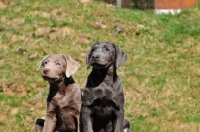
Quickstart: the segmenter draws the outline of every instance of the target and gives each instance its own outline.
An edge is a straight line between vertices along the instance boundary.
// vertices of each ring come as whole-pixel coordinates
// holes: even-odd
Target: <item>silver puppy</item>
[[[69,56],[67,56],[60,54],[50,54],[45,57],[39,62],[38,63],[38,72],[41,66],[43,66],[44,67],[41,74],[44,80],[48,81],[50,85],[49,93],[47,99],[47,111],[45,120],[41,119],[37,119],[35,125],[36,132],[52,132],[57,131],[61,132],[65,131],[70,132],[78,132],[80,131],[79,126],[79,121],[81,102],[81,92],[79,87],[75,82],[71,76],[71,75],[75,73],[79,67],[79,64]]]

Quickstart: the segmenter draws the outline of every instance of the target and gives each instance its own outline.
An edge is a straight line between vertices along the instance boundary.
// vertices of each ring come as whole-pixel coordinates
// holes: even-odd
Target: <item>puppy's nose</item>
[[[94,59],[98,59],[99,57],[99,55],[97,54],[93,54],[92,57]]]
[[[44,74],[46,74],[51,70],[48,68],[44,68],[43,71]]]

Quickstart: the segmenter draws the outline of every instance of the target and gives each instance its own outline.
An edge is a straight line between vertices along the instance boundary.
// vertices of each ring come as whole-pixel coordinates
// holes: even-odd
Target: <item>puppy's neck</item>
[[[92,82],[94,83],[91,84],[90,85],[88,81],[87,86],[91,87],[95,87],[97,86],[104,81],[104,82],[108,82],[108,84],[113,84],[109,82],[112,81],[114,82],[117,78],[116,70],[113,66],[109,66],[111,67],[105,69],[101,69],[93,68],[91,73],[90,74],[88,79],[93,80]]]
[[[50,84],[50,92],[58,92],[62,94],[65,94],[66,90],[66,87],[70,84],[75,83],[72,77],[71,76],[68,78],[64,76],[60,81],[52,83],[48,83]]]

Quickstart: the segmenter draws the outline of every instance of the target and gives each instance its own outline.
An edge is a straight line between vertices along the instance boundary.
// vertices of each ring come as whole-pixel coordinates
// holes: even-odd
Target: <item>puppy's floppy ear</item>
[[[91,59],[92,47],[89,52],[87,54],[86,59],[87,69],[89,69],[91,64],[91,63],[90,59],[91,61],[90,57]]]
[[[65,73],[67,78],[68,78],[77,71],[80,65],[79,63],[74,60],[69,56],[67,56],[63,55],[67,62],[66,72]]]
[[[115,62],[116,68],[120,67],[121,66],[127,61],[128,57],[123,50],[116,45],[114,43],[115,51]]]
[[[46,55],[44,58],[37,63],[37,72],[39,72],[41,66],[44,59],[45,59],[50,55]]]

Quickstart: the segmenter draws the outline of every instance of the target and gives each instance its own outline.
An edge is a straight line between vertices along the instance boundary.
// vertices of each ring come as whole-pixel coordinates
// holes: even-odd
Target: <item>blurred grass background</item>
[[[132,132],[196,132],[200,131],[200,79],[200,5],[196,5],[190,8],[183,10],[180,14],[172,15],[155,15],[150,12],[120,8],[98,1],[93,1],[75,0],[71,1],[61,0],[57,1],[53,0],[45,0],[41,1],[31,0],[4,0],[0,2],[0,98],[0,131],[5,132],[33,132],[35,119],[41,117],[45,117],[46,109],[46,99],[48,92],[48,83],[44,81],[36,71],[36,64],[46,55],[52,53],[60,53],[69,55],[82,65],[73,76],[77,83],[83,88],[87,77],[91,69],[86,70],[85,57],[92,44],[98,41],[109,41],[114,43],[121,47],[127,54],[129,58],[126,64],[118,69],[118,73],[124,88],[125,97],[126,101],[125,106],[125,114],[130,119]]]

